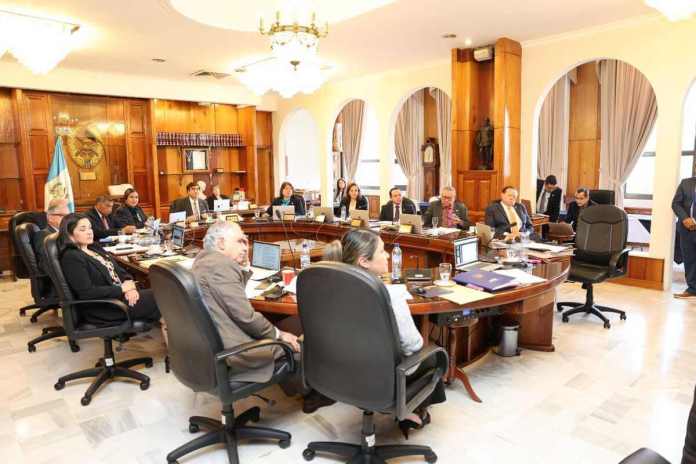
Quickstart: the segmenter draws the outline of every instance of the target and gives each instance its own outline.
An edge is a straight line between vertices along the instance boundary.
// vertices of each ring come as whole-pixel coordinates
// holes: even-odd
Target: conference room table
[[[412,296],[409,307],[424,339],[445,347],[450,357],[450,365],[445,379],[448,384],[459,378],[474,401],[481,401],[469,381],[464,368],[487,354],[497,342],[503,326],[519,324],[518,346],[525,349],[550,352],[554,350],[553,339],[553,318],[557,286],[566,280],[570,265],[569,256],[548,259],[528,269],[531,274],[546,279],[542,282],[521,286],[493,293],[489,298],[461,305],[437,297],[427,298],[416,293],[415,287],[432,285],[432,282],[406,283]],[[380,235],[389,251],[397,242],[403,250],[404,269],[429,268],[433,270],[433,277],[437,279],[437,266],[442,262],[453,263],[453,240],[465,234],[460,233],[438,236],[397,233],[393,231],[381,231]],[[308,221],[285,223],[262,221],[246,221],[239,224],[251,241],[258,240],[268,242],[309,240],[316,244],[340,238],[350,227],[346,225],[317,223]],[[295,294],[287,294],[275,299],[259,297],[249,299],[254,309],[273,318],[298,315],[297,302]],[[141,283],[148,286],[148,266],[141,264],[142,255],[115,256]],[[187,231],[188,240],[196,245],[203,236],[207,227],[203,226]],[[289,265],[299,259],[286,249],[283,253],[283,261]],[[321,259],[320,253],[312,252],[312,261]],[[462,317],[463,311],[469,311],[469,317]]]

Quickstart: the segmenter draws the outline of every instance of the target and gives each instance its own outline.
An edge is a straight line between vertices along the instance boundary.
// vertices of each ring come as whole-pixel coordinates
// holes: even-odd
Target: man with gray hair
[[[45,237],[54,232],[58,232],[62,218],[70,213],[66,199],[52,199],[46,208],[47,226],[33,235],[32,241],[32,245],[37,261],[37,266],[43,274],[48,275],[46,263],[48,258],[42,245]]]
[[[465,204],[456,200],[456,192],[454,188],[450,186],[446,186],[441,189],[440,198],[430,203],[427,210],[423,216],[423,222],[425,227],[434,227],[433,218],[436,218],[438,225],[442,227],[467,229],[470,225],[467,208]]]

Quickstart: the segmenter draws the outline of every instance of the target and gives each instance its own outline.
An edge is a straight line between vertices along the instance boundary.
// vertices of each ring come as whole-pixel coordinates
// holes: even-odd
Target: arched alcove
[[[301,108],[292,112],[283,120],[279,134],[280,172],[280,179],[278,184],[284,180],[292,182],[296,189],[313,190],[319,190],[320,186],[319,166],[318,131],[315,121],[309,111]]]

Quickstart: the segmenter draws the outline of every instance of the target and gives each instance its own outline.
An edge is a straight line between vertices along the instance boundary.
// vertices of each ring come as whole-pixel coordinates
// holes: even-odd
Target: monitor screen
[[[455,269],[458,269],[469,264],[476,262],[478,259],[478,237],[468,237],[453,241],[454,251],[454,259]]]
[[[185,229],[180,226],[173,226],[172,229],[171,239],[172,245],[176,247],[182,248],[184,247],[184,243]]]
[[[260,268],[279,271],[281,266],[281,249],[280,245],[266,242],[254,241],[252,248],[252,266]]]

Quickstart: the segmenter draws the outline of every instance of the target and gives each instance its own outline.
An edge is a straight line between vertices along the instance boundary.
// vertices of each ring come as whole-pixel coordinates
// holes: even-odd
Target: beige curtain
[[[560,187],[565,191],[567,184],[569,125],[570,77],[566,75],[559,79],[549,92],[543,104],[539,119],[539,139],[537,169],[537,178],[543,179],[552,174],[556,176]]]
[[[617,206],[623,206],[623,186],[639,159],[652,130],[657,116],[657,106],[655,94],[650,84],[640,71],[628,64],[614,60],[602,60],[600,64],[600,116],[601,130],[600,167],[600,188],[614,190]]]
[[[359,161],[360,149],[362,138],[365,107],[364,101],[355,99],[345,105],[341,113],[342,125],[342,147],[347,179],[355,179]]]
[[[407,196],[412,199],[418,201],[422,200],[423,192],[423,171],[420,156],[420,149],[425,140],[424,113],[424,91],[417,91],[406,100],[397,118],[395,130],[395,147],[396,157],[408,181]]]
[[[440,89],[434,88],[429,88],[430,95],[434,98],[436,103],[437,125],[440,159],[440,187],[452,185],[451,144],[451,101],[448,95]]]

